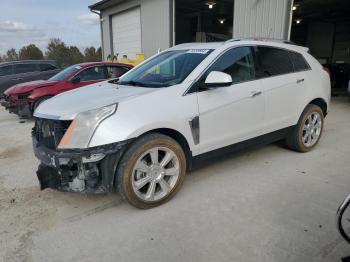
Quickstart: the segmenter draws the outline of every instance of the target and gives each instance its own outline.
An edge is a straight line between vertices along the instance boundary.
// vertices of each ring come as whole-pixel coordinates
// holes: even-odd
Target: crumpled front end
[[[41,162],[38,169],[37,174],[40,183],[41,189],[50,188],[61,191],[68,192],[103,193],[113,192],[114,178],[117,164],[127,145],[131,141],[127,141],[86,149],[58,149],[57,147],[69,126],[72,121],[67,121],[43,119],[37,119],[32,132],[32,136],[34,153]]]
[[[20,95],[9,95],[11,96],[4,95],[2,99],[1,100],[1,106],[6,107],[4,108],[10,112],[8,113],[14,113],[22,117],[26,117],[31,116],[31,111],[30,104],[27,95],[18,94]]]

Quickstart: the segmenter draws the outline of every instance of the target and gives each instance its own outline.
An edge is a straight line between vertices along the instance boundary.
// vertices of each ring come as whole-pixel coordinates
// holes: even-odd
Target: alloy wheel
[[[302,140],[303,144],[307,147],[311,147],[316,144],[321,134],[322,128],[322,119],[321,115],[317,112],[311,112],[305,120],[302,132]]]
[[[134,165],[131,178],[132,180],[132,187],[135,194],[144,201],[151,202],[158,201],[164,198],[171,193],[177,182],[180,174],[179,161],[178,157],[171,149],[164,147],[155,147],[148,150],[140,156]]]

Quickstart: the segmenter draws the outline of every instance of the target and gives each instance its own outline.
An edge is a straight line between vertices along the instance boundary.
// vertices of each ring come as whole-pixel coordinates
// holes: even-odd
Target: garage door
[[[112,19],[113,46],[114,55],[119,54],[119,58],[122,58],[123,55],[127,55],[128,58],[135,58],[136,54],[141,52],[141,29],[140,12],[140,8],[136,8],[113,16]]]

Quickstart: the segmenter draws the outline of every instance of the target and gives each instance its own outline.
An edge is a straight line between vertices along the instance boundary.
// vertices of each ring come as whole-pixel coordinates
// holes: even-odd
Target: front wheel
[[[286,139],[287,146],[293,150],[300,152],[307,152],[311,150],[316,146],[320,139],[323,131],[324,121],[324,115],[322,109],[316,105],[311,104],[306,107],[301,116],[296,127],[294,129],[288,136]]]
[[[171,199],[177,192],[180,188],[185,177],[186,169],[186,159],[182,147],[176,141],[169,137],[158,133],[153,133],[144,136],[135,141],[126,152],[122,158],[117,171],[117,184],[118,190],[125,199],[131,204],[139,208],[147,209],[161,205]]]

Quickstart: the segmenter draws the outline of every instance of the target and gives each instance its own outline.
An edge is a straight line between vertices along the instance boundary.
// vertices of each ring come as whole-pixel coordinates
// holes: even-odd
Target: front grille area
[[[18,96],[18,100],[27,100],[28,98],[28,94],[19,94]]]
[[[35,122],[35,126],[34,126],[32,134],[36,139],[39,145],[42,145],[50,149],[56,149],[61,140],[72,121],[67,121],[53,120],[37,118]]]
[[[0,99],[2,99],[6,101],[9,101],[9,97],[7,95],[3,94],[0,93]]]

